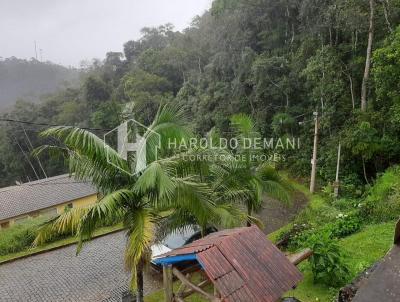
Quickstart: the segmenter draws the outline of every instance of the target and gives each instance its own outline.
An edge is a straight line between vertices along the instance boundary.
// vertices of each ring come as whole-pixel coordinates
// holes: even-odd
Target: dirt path
[[[302,192],[296,191],[292,202],[290,205],[286,205],[283,203],[274,199],[266,197],[264,203],[260,212],[256,214],[256,217],[260,219],[264,224],[264,232],[267,234],[273,232],[287,224],[294,219],[297,214],[307,205],[308,199]]]

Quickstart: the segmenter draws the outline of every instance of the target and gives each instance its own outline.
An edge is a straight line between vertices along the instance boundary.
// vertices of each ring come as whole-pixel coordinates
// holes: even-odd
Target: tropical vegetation
[[[394,221],[400,216],[399,168],[400,160],[400,0],[355,0],[214,0],[209,11],[194,18],[190,26],[181,32],[175,31],[171,24],[143,28],[141,39],[126,41],[121,52],[108,52],[103,60],[95,60],[82,70],[79,84],[42,97],[38,104],[20,99],[12,109],[1,114],[0,143],[0,185],[4,186],[67,172],[74,173],[76,178],[94,182],[102,196],[92,207],[67,212],[44,226],[36,239],[37,244],[50,240],[60,233],[75,233],[80,239],[79,249],[91,238],[96,227],[105,220],[123,223],[128,235],[126,254],[127,263],[133,273],[132,288],[137,285],[141,299],[142,266],[148,259],[150,246],[159,234],[197,223],[204,229],[209,225],[233,226],[243,223],[258,223],[253,216],[260,208],[266,194],[290,203],[292,187],[305,191],[278,171],[284,171],[304,183],[309,177],[315,127],[318,131],[317,184],[320,194],[307,196],[311,201],[295,218],[293,222],[273,235],[283,250],[290,252],[309,247],[317,251],[310,262],[300,266],[307,278],[294,293],[306,301],[332,298],[332,292],[379,259],[388,250]],[[125,120],[132,117],[161,135],[159,157],[152,153],[157,142],[153,131],[142,133],[149,143],[146,169],[132,176],[132,166],[109,146],[103,144],[101,137]],[[270,162],[251,160],[266,154],[265,150],[244,149],[245,139],[271,138],[296,138],[302,144],[297,150],[275,149],[281,161]],[[219,137],[235,138],[239,148],[185,148],[166,148],[168,138],[187,141],[190,136],[210,140]],[[186,161],[186,155],[203,156],[224,156],[225,160]],[[340,186],[339,199],[333,194],[337,172]],[[30,151],[42,145],[50,153]],[[55,155],[56,151],[67,160],[67,165]],[[53,148],[55,137],[61,144]],[[359,254],[368,248],[369,255]],[[338,160],[339,144],[342,156]]]
[[[164,234],[193,224],[201,226],[203,231],[209,226],[228,227],[236,226],[245,221],[249,224],[256,219],[251,216],[254,203],[260,204],[262,192],[266,191],[274,196],[287,196],[286,188],[281,185],[282,181],[272,167],[267,167],[265,162],[261,170],[260,178],[253,177],[246,184],[242,183],[243,172],[249,172],[250,168],[233,171],[232,167],[237,168],[243,161],[234,159],[230,154],[232,150],[191,149],[185,150],[171,149],[168,141],[175,140],[181,141],[190,139],[190,131],[185,127],[183,111],[169,105],[162,105],[154,120],[144,134],[147,165],[139,172],[130,166],[132,159],[137,166],[141,157],[138,151],[133,157],[124,158],[100,138],[88,131],[79,128],[65,127],[50,128],[42,133],[43,136],[57,138],[61,142],[60,146],[47,145],[36,150],[37,154],[46,150],[54,153],[58,151],[64,156],[68,163],[69,172],[77,179],[92,182],[98,189],[101,197],[93,206],[72,209],[44,224],[37,235],[35,245],[41,245],[59,234],[72,233],[79,237],[78,254],[84,242],[91,239],[97,227],[107,221],[122,222],[127,234],[127,244],[125,252],[125,261],[132,274],[131,289],[137,289],[137,300],[143,301],[143,266],[148,263],[151,257],[151,247],[156,241],[161,228]],[[210,152],[223,152],[228,160],[213,162],[205,161],[198,155],[209,155]],[[242,201],[248,206],[248,215],[243,214],[237,204]],[[261,187],[255,200],[254,187],[248,187],[249,182]],[[249,117],[235,117],[236,122],[242,121],[251,122]],[[195,160],[185,160],[184,155],[196,154]]]
[[[135,118],[145,125],[151,124],[160,104],[168,101],[188,111],[194,132],[204,136],[215,126],[223,132],[229,131],[230,117],[235,114],[248,113],[259,126],[262,137],[293,136],[300,138],[301,148],[295,152],[284,153],[286,160],[282,165],[297,176],[309,176],[312,146],[313,112],[318,111],[320,115],[320,124],[317,180],[321,186],[335,179],[338,141],[342,141],[341,181],[344,194],[357,195],[380,173],[400,160],[399,138],[398,77],[400,72],[398,48],[399,38],[400,3],[396,0],[388,1],[331,0],[327,1],[303,0],[278,1],[266,0],[214,0],[210,10],[194,19],[190,26],[182,32],[176,32],[171,24],[144,28],[140,39],[128,41],[123,45],[123,52],[108,52],[104,60],[95,60],[81,71],[81,82],[41,98],[41,102],[34,104],[21,100],[8,112],[3,114],[4,118],[25,121],[31,124],[3,123],[0,132],[0,170],[3,176],[0,181],[2,186],[13,184],[16,180],[23,182],[47,175],[55,175],[66,171],[62,164],[50,157],[41,158],[42,170],[37,158],[27,156],[32,148],[48,142],[37,134],[48,127],[44,124],[76,126],[90,129],[100,136],[120,123],[126,103],[135,101]]]

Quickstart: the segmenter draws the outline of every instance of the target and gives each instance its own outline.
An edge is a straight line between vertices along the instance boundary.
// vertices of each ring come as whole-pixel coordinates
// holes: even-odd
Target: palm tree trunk
[[[137,268],[136,274],[137,280],[137,290],[136,301],[139,302],[144,302],[144,284],[143,271],[144,267],[143,265],[143,261],[141,260],[138,265]]]

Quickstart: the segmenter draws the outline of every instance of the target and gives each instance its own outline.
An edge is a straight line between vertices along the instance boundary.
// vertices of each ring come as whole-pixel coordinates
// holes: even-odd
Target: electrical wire
[[[40,123],[25,121],[7,118],[0,118],[0,122],[7,122],[24,124],[40,126],[55,127],[75,127],[73,126],[61,125],[44,123]],[[86,130],[95,131],[111,131],[111,129],[98,128],[82,127],[78,127],[78,128]]]

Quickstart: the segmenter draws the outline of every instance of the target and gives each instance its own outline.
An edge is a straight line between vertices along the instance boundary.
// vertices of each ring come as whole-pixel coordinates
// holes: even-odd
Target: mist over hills
[[[77,86],[79,77],[79,70],[69,68],[49,62],[41,62],[35,59],[25,60],[13,57],[0,60],[0,110],[4,110],[12,106],[18,99],[22,99],[33,102],[38,101],[41,95],[52,93],[63,87],[70,86]]]

